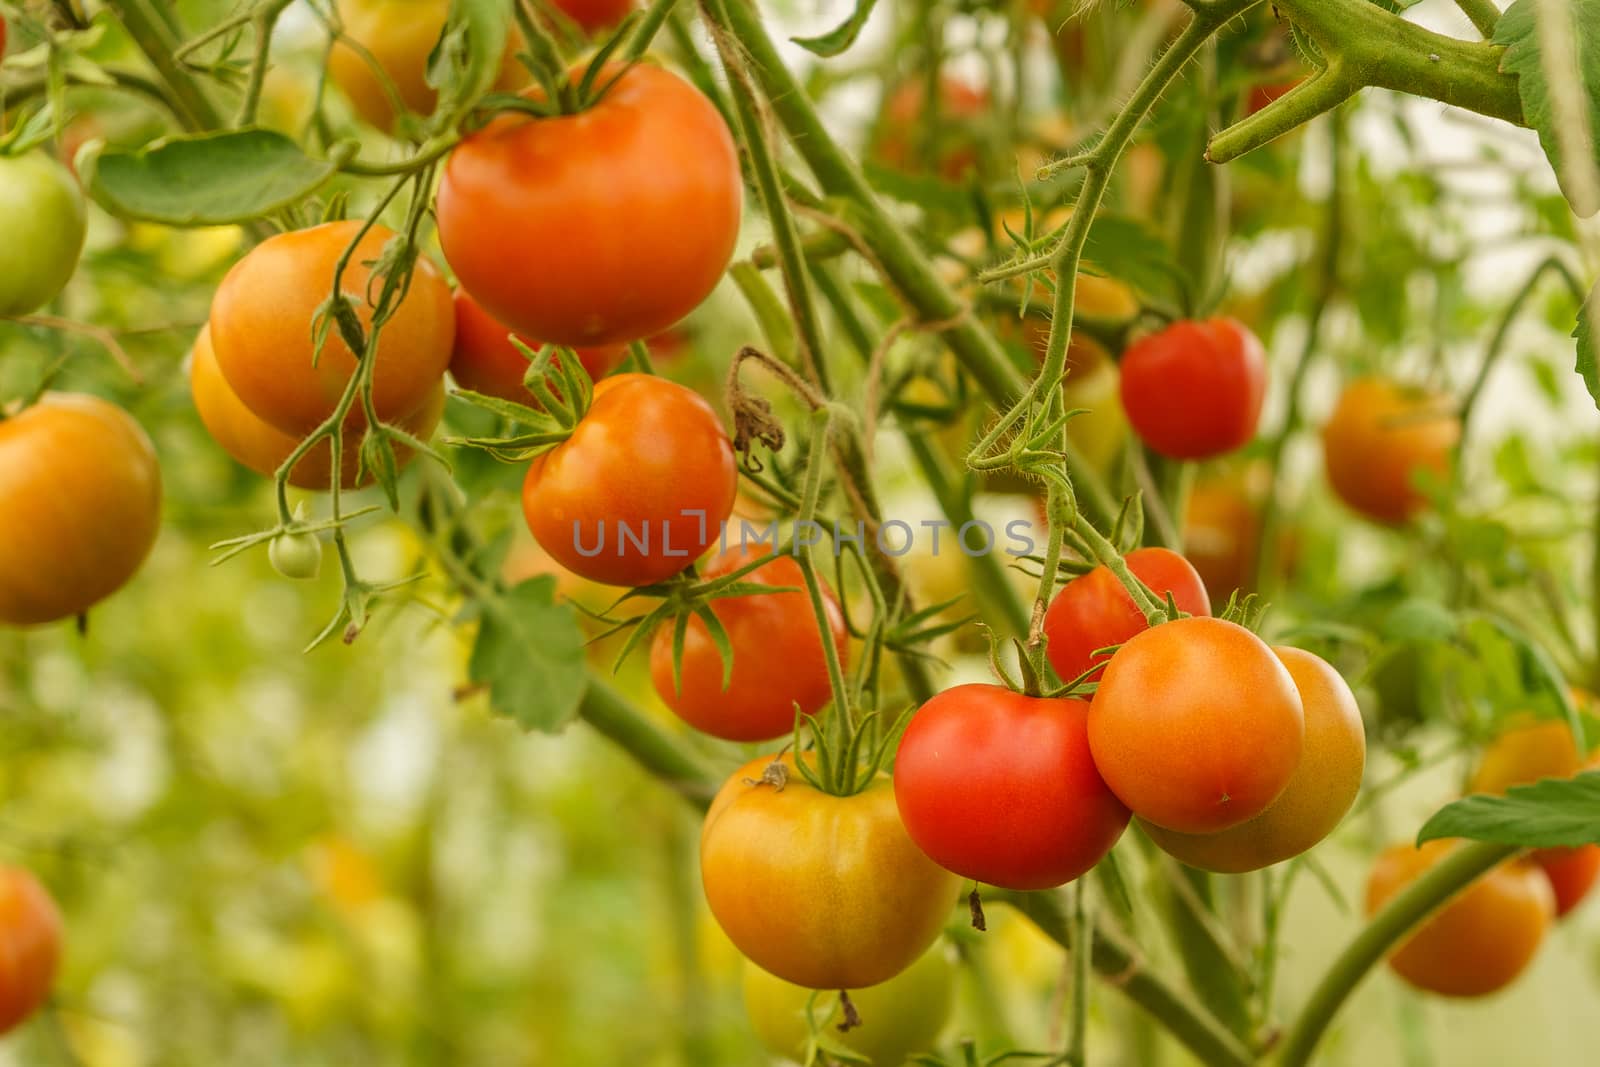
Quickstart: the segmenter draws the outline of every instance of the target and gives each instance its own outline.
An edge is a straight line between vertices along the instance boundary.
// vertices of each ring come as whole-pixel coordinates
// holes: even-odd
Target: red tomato
[[[455,296],[456,326],[454,347],[449,370],[458,385],[471,391],[529,405],[534,398],[523,384],[530,360],[510,341],[512,331],[495,320],[464,290],[458,290]],[[618,365],[627,353],[622,346],[575,349],[579,360],[589,377],[598,381]],[[518,339],[534,352],[540,351],[542,343],[520,335]]]
[[[16,415],[0,421],[0,573],[0,624],[33,625],[69,618],[82,613],[123,586],[140,567],[156,541],[160,522],[161,474],[153,446],[139,424],[121,408],[91,395],[50,393]]]
[[[1140,437],[1156,452],[1174,459],[1203,459],[1230,452],[1246,444],[1255,433],[1265,393],[1266,374],[1265,353],[1259,340],[1243,325],[1227,317],[1198,322],[1185,320],[1137,341],[1125,351],[1121,364],[1121,395],[1129,420]]]
[[[15,867],[2,867],[0,871],[0,1033],[8,1032],[33,1013],[45,1002],[58,967],[61,945],[61,917],[50,895],[31,873]]]
[[[780,760],[789,770],[781,787],[762,778],[776,757],[756,758],[734,772],[720,790],[707,813],[701,837],[701,872],[707,903],[718,924],[746,957],[773,975],[810,989],[853,990],[882,983],[910,967],[935,941],[952,914],[960,881],[926,857],[907,834],[897,812],[891,780],[881,773],[865,790],[849,797],[832,796],[811,787],[795,769],[792,753]]]
[[[833,699],[823,644],[799,563],[792,556],[780,555],[738,580],[774,587],[795,587],[798,591],[719,598],[711,601],[711,609],[726,631],[733,653],[731,682],[724,688],[724,661],[703,620],[692,616],[688,621],[681,664],[681,690],[674,687],[671,622],[661,626],[654,635],[651,652],[651,676],[657,694],[680,718],[706,734],[734,741],[766,741],[791,733],[797,709],[810,715]],[[735,546],[711,559],[702,574],[708,579],[727,574],[771,552],[766,546]],[[821,582],[830,635],[843,665],[846,659],[848,634],[842,611],[831,589]]]
[[[1301,761],[1306,727],[1302,700],[1290,672],[1269,647],[1247,629],[1223,620],[1200,617],[1176,620],[1146,630],[1126,642],[1107,665],[1089,712],[1089,737],[1094,760],[1112,791],[1140,818],[1167,829],[1194,834],[1215,833],[1239,825],[1266,810],[1285,791]]]
[[[1080,700],[1032,698],[995,685],[967,684],[944,691],[923,705],[908,724],[899,746],[894,767],[895,795],[901,817],[914,842],[934,861],[957,874],[1003,888],[1027,890],[1050,888],[1076,879],[1098,863],[1118,840],[1131,815],[1105,784],[1090,754],[1087,729],[1089,703]]]
[[[1102,565],[1066,584],[1050,604],[1044,622],[1048,659],[1063,682],[1071,682],[1095,664],[1107,660],[1109,655],[1093,656],[1095,650],[1121,644],[1149,626],[1129,593],[1107,567]],[[1188,561],[1168,548],[1139,548],[1124,557],[1130,571],[1162,599],[1170,592],[1179,609],[1191,615],[1210,615],[1210,603],[1203,582]]]
[[[662,581],[682,571],[716,542],[734,503],[737,478],[732,444],[711,406],[697,394],[665,379],[641,374],[620,374],[597,383],[592,404],[568,440],[534,459],[523,486],[523,509],[531,532],[547,552],[574,574],[608,585],[640,586]]]
[[[256,246],[228,271],[214,297],[209,318],[211,343],[220,369],[236,396],[256,415],[283,432],[299,436],[313,430],[332,413],[358,363],[336,328],[331,330],[314,362],[314,321],[330,295],[336,266],[363,223],[343,220],[276,235]],[[454,333],[454,314],[449,287],[435,265],[421,256],[404,296],[380,333],[373,379],[373,402],[380,420],[397,424],[429,402],[436,393],[450,357]],[[372,310],[367,298],[376,299],[380,285],[373,277],[372,265],[396,233],[375,225],[361,237],[341,278],[341,292],[354,299],[357,315],[370,329]]]
[[[450,155],[437,195],[438,231],[445,254],[461,283],[496,319],[529,336],[572,347],[632,342],[673,326],[699,304],[718,283],[734,251],[742,209],[742,187],[736,147],[718,110],[687,81],[657,66],[642,62],[622,74],[598,103],[580,114],[551,118],[503,115],[463,141]],[[605,80],[618,74],[615,66],[600,75]]]
[[[940,132],[935,148],[937,172],[946,180],[959,181],[969,177],[979,164],[978,140],[971,129],[973,124],[989,117],[992,102],[987,91],[958,78],[946,76],[940,79],[938,96]],[[923,117],[927,96],[923,79],[902,83],[886,102],[884,116],[884,132],[878,139],[877,154],[886,166],[909,173],[921,169],[919,156],[920,140],[926,133]]]

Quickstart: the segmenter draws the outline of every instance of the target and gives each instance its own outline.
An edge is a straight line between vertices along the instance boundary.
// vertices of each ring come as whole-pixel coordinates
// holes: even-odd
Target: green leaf
[[[526,728],[555,733],[576,715],[586,684],[583,634],[572,606],[555,602],[555,578],[543,575],[520,584],[482,603],[482,618],[469,663],[469,676],[473,682],[489,685],[492,708]]]
[[[837,56],[852,46],[874,10],[877,0],[858,0],[855,9],[846,20],[833,30],[824,34],[807,38],[793,37],[792,41],[814,54],[825,58]]]
[[[1085,259],[1101,272],[1126,283],[1148,294],[1176,299],[1182,291],[1182,273],[1166,243],[1143,222],[1130,216],[1103,213],[1097,216],[1090,227],[1083,253]]]
[[[1569,847],[1600,842],[1600,772],[1590,771],[1569,779],[1547,779],[1531,785],[1512,787],[1505,796],[1474,795],[1448,805],[1429,819],[1418,834],[1418,844],[1437,838],[1463,838],[1538,848]]]
[[[1502,16],[1496,28],[1493,43],[1508,48],[1501,62],[1502,72],[1518,75],[1518,87],[1526,120],[1533,126],[1575,213],[1587,218],[1600,211],[1600,203],[1588,192],[1574,187],[1562,150],[1555,105],[1545,61],[1539,42],[1538,10],[1541,0],[1517,0]],[[1588,117],[1588,144],[1596,165],[1600,165],[1600,0],[1567,0],[1573,32],[1565,38],[1575,53],[1571,56],[1582,83],[1580,88]]]
[[[1577,327],[1574,335],[1577,343],[1576,371],[1582,378],[1591,396],[1600,409],[1600,285],[1596,285],[1579,313]]]
[[[1423,598],[1411,598],[1397,605],[1385,619],[1383,629],[1385,636],[1394,641],[1443,641],[1457,632],[1458,620],[1447,608],[1435,601]]]
[[[281,210],[309,195],[335,174],[341,161],[353,151],[353,144],[338,147],[335,159],[316,159],[306,155],[295,141],[274,130],[252,129],[174,136],[134,151],[105,151],[89,158],[88,190],[95,201],[115,216],[185,227],[245,222]]]

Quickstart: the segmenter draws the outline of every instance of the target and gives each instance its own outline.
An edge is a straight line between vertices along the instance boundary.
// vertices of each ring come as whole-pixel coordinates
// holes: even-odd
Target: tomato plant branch
[[[223,128],[224,122],[221,113],[192,76],[174,56],[179,44],[168,23],[151,9],[150,0],[107,0],[108,7],[169,88],[177,105],[180,125],[192,132]]]
[[[249,125],[255,121],[266,73],[269,65],[273,31],[278,19],[291,0],[263,0],[251,11],[250,20],[255,40],[255,50],[250,66],[245,90],[234,125],[242,127]]]
[[[641,58],[649,48],[654,39],[673,13],[677,0],[652,0],[635,26],[622,54],[624,61],[632,61]]]
[[[702,811],[707,807],[719,783],[711,770],[695,755],[591,670],[588,674],[584,695],[579,706],[579,715],[595,729],[622,748],[645,769],[658,777]]]
[[[1096,923],[1089,960],[1094,971],[1163,1024],[1172,1036],[1209,1067],[1248,1067],[1257,1060],[1248,1048],[1203,1008],[1148,969],[1123,939],[1107,926]],[[1045,935],[1072,951],[1071,919],[1060,893],[1052,891],[1020,893],[989,889],[985,900],[1009,904],[1030,919]]]
[[[514,18],[529,50],[526,54],[533,64],[531,72],[557,103],[562,114],[574,114],[579,106],[577,87],[567,73],[557,42],[540,18],[531,8],[531,0],[512,0]]]
[[[1310,1059],[1332,1018],[1368,972],[1416,926],[1471,883],[1520,850],[1518,846],[1473,841],[1459,847],[1397,894],[1376,914],[1328,968],[1288,1032],[1276,1061],[1277,1067],[1303,1067]]]
[[[1559,256],[1552,256],[1539,263],[1521,287],[1517,290],[1501,316],[1488,344],[1477,372],[1462,401],[1459,417],[1461,430],[1456,452],[1455,477],[1459,485],[1461,457],[1464,453],[1472,418],[1487,382],[1507,343],[1512,327],[1547,274],[1554,273],[1560,278],[1581,306],[1588,294],[1574,271]]]
[[[1486,39],[1492,39],[1497,25],[1501,16],[1501,12],[1492,0],[1455,0],[1456,4],[1467,16],[1482,36]]]

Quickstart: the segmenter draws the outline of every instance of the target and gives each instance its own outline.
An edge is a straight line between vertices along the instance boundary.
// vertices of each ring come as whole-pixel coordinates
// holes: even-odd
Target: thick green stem
[[[1492,0],[1456,0],[1457,5],[1467,16],[1485,39],[1492,39],[1502,13]]]
[[[586,690],[579,709],[580,716],[594,728],[627,752],[642,766],[672,787],[700,809],[707,807],[719,784],[713,772],[696,756],[615,690],[609,682],[590,671]]]
[[[1474,841],[1456,849],[1390,900],[1368,923],[1326,971],[1290,1029],[1275,1063],[1279,1067],[1299,1067],[1310,1062],[1315,1048],[1336,1013],[1367,973],[1422,921],[1477,879],[1520,850],[1517,846]]]
[[[1172,1036],[1209,1067],[1250,1067],[1257,1059],[1244,1044],[1201,1007],[1163,979],[1145,968],[1121,937],[1105,925],[1095,925],[1090,960],[1093,970],[1109,980],[1110,984],[1161,1022]],[[1071,918],[1059,891],[1016,893],[990,890],[985,895],[986,901],[1009,903],[1036,924],[1042,932],[1071,951]]]

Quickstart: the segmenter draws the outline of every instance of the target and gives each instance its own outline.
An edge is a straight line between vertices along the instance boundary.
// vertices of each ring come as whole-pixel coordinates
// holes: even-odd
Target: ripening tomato
[[[1326,837],[1343,819],[1359,792],[1365,764],[1365,731],[1359,708],[1348,684],[1330,664],[1309,652],[1289,647],[1272,648],[1288,670],[1303,703],[1305,727],[1303,753],[1286,789],[1272,805],[1254,819],[1215,834],[1197,835],[1178,833],[1144,822],[1147,835],[1164,850],[1188,865],[1220,873],[1239,873],[1263,868],[1304,853]]]
[[[554,6],[573,20],[587,33],[593,34],[597,31],[617,26],[635,8],[635,0],[552,0]]]
[[[706,734],[733,741],[767,741],[792,732],[797,710],[811,715],[832,699],[824,646],[799,563],[791,555],[779,555],[738,580],[773,587],[793,587],[798,591],[724,597],[711,601],[710,608],[726,632],[733,653],[731,678],[724,688],[724,661],[703,619],[691,615],[684,636],[680,687],[674,687],[672,622],[658,627],[651,648],[651,676],[656,693],[680,718]],[[768,546],[734,546],[714,557],[701,573],[706,580],[726,575],[770,553]],[[846,658],[848,634],[843,613],[831,588],[819,580],[829,633],[843,666]]]
[[[962,876],[1008,889],[1033,890],[1063,885],[1089,871],[1112,848],[1127,825],[1130,813],[1105,784],[1089,752],[1087,701],[1030,697],[996,685],[966,684],[941,692],[920,707],[905,729],[895,758],[894,791],[902,820],[913,840],[933,861]]]
[[[1127,590],[1108,568],[1102,565],[1064,585],[1045,613],[1044,628],[1049,662],[1063,682],[1071,682],[1109,655],[1093,656],[1097,650],[1124,643],[1149,625]],[[1180,610],[1195,616],[1210,615],[1210,603],[1204,586],[1194,568],[1181,556],[1164,547],[1139,548],[1124,556],[1128,568],[1163,601],[1169,592]]]
[[[933,153],[936,173],[948,181],[961,181],[973,175],[980,163],[978,125],[990,116],[991,102],[988,91],[959,78],[943,75],[939,80],[937,127]],[[930,132],[925,117],[927,95],[925,82],[920,78],[903,82],[890,96],[885,106],[882,132],[877,141],[876,155],[887,167],[906,172],[922,171],[925,157],[921,140]]]
[[[1396,525],[1405,523],[1428,505],[1428,498],[1415,487],[1415,475],[1425,470],[1440,478],[1449,472],[1452,453],[1460,439],[1460,422],[1448,398],[1421,387],[1403,385],[1378,377],[1365,377],[1348,384],[1323,432],[1325,469],[1329,484],[1346,505],[1360,514],[1381,523]]]
[[[731,258],[738,235],[742,206],[742,185],[736,148],[722,116],[705,96],[679,76],[649,63],[638,63],[619,76],[615,65],[599,76],[617,79],[599,102],[579,114],[550,118],[505,114],[465,139],[450,155],[437,194],[438,232],[446,257],[463,286],[494,317],[519,332],[552,343],[576,347],[632,342],[674,326],[713,290]]]
[[[940,940],[905,971],[878,985],[848,992],[862,1022],[842,1033],[836,1029],[841,1019],[837,991],[816,991],[789,983],[746,961],[743,966],[742,991],[747,1013],[761,1042],[774,1054],[799,1060],[804,1057],[811,1027],[807,1017],[843,1047],[866,1059],[869,1067],[902,1067],[911,1055],[933,1049],[951,1013],[955,996],[956,968],[949,945]]]
[[[217,364],[207,327],[202,327],[190,358],[190,392],[201,422],[219,446],[240,464],[269,479],[296,448],[301,438],[278,430],[253,413],[232,390]],[[288,483],[298,489],[327,490],[331,483],[331,447],[326,439],[317,443],[289,474]],[[446,397],[441,383],[423,406],[400,421],[400,428],[422,440],[428,440],[442,417]],[[346,433],[341,450],[341,488],[350,489],[372,482],[372,474],[357,480],[363,432],[355,425]],[[413,457],[410,448],[395,447],[396,462],[403,467]]]
[[[1510,984],[1533,959],[1554,913],[1554,898],[1547,880],[1533,864],[1518,859],[1492,869],[1417,928],[1388,959],[1391,966],[1400,977],[1418,989],[1454,997],[1475,997],[1493,993]],[[1393,845],[1379,856],[1370,875],[1366,895],[1366,911],[1370,917],[1409,884],[1456,848],[1456,842],[1436,839],[1416,848],[1409,844]]]
[[[290,435],[302,435],[316,428],[334,411],[358,362],[335,327],[329,330],[320,354],[315,354],[314,325],[319,309],[331,295],[336,264],[364,224],[346,220],[276,235],[259,244],[230,269],[214,296],[209,319],[211,343],[221,372],[240,401],[269,424]],[[454,334],[454,311],[450,289],[435,265],[419,256],[408,290],[379,334],[373,383],[373,404],[381,421],[398,423],[433,400],[450,359]],[[371,266],[396,233],[376,224],[360,238],[341,279],[341,293],[354,300],[360,320],[370,330],[372,310],[366,298],[377,299],[383,282],[373,278]]]
[[[708,906],[722,929],[747,958],[775,976],[811,989],[852,990],[882,983],[905,970],[933,944],[950,915],[960,887],[959,879],[929,860],[909,837],[899,818],[889,776],[881,774],[863,791],[847,798],[826,794],[810,786],[795,768],[793,754],[755,759],[734,772],[716,795],[706,817],[701,840],[701,871]],[[775,761],[788,771],[782,787],[762,778]]]
[[[455,296],[456,331],[449,371],[458,385],[467,390],[524,404],[532,404],[535,399],[523,383],[531,361],[511,342],[511,331],[493,318],[464,290],[458,290]],[[627,353],[621,346],[575,349],[579,360],[589,377],[597,381],[614,369]],[[519,335],[519,339],[534,352],[540,351],[541,343]]]
[[[427,58],[438,43],[449,12],[450,0],[340,0],[338,7],[344,31],[329,54],[328,73],[364,120],[387,132],[394,123],[396,107],[384,81],[388,81],[408,111],[430,115],[437,103],[437,91],[426,82]],[[494,88],[511,91],[528,83],[528,73],[514,57],[522,41],[513,27]]]
[[[0,545],[0,622],[18,625],[46,623],[78,615],[123,586],[139,568],[157,539],[162,481],[154,447],[138,423],[121,408],[91,395],[50,393],[16,415],[0,422]]]
[[[640,374],[620,374],[597,383],[590,408],[567,440],[532,461],[523,487],[523,508],[530,530],[545,550],[574,574],[605,584],[642,587],[680,573],[715,543],[735,501],[737,478],[732,444],[711,406],[694,391],[661,378]]]
[[[1547,778],[1567,779],[1586,769],[1600,769],[1600,755],[1584,766],[1569,725],[1559,720],[1519,720],[1487,748],[1470,782],[1469,792],[1502,794],[1511,786],[1529,784]],[[1545,871],[1554,892],[1557,918],[1566,916],[1587,896],[1600,876],[1600,845],[1589,844],[1572,848],[1548,848],[1535,850],[1527,857]]]
[[[59,964],[62,934],[60,913],[48,892],[30,872],[14,867],[0,867],[0,1034],[10,1031],[39,1008],[47,998]]]
[[[1094,760],[1112,791],[1142,820],[1164,828],[1190,834],[1218,833],[1252,819],[1273,804],[1285,790],[1302,759],[1306,716],[1293,676],[1267,645],[1245,628],[1223,620],[1195,616],[1168,622],[1141,632],[1124,643],[1106,667],[1089,712],[1089,737]]]
[[[41,149],[18,156],[0,156],[0,318],[29,314],[47,303],[61,291],[76,269],[86,234],[86,204],[78,183],[69,171]]]
[[[1265,350],[1249,329],[1231,318],[1217,318],[1204,321],[1181,321],[1157,333],[1139,339],[1125,351],[1121,364],[1121,397],[1134,431],[1151,449],[1169,458],[1189,460],[1214,457],[1240,448],[1254,436],[1265,394],[1266,376]]]

